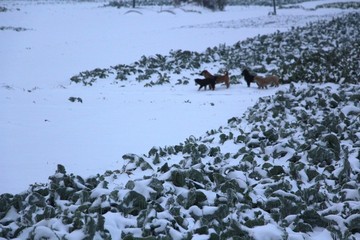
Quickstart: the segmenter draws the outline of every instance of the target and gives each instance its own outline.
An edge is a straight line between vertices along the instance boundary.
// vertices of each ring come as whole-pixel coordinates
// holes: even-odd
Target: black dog
[[[247,86],[250,87],[250,83],[254,82],[254,78],[255,76],[251,74],[250,73],[247,69],[244,69],[241,74],[242,75],[243,75],[246,82],[247,82]]]
[[[215,87],[216,79],[214,76],[213,78],[197,79],[195,79],[195,85],[199,84],[200,86],[198,90],[200,90],[203,86],[206,91],[206,87],[209,85],[210,90],[215,90]]]

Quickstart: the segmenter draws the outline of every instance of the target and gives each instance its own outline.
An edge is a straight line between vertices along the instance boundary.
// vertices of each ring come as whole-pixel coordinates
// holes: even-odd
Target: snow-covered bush
[[[338,2],[322,4],[317,6],[316,8],[334,8],[347,9],[351,8],[355,9],[359,9],[360,7],[360,2],[351,1],[349,2]]]
[[[296,86],[292,84],[288,90],[278,92],[275,96],[262,98],[240,118],[230,118],[228,124],[197,138],[191,136],[179,145],[150,149],[148,153],[143,155],[127,154],[122,157],[126,163],[122,169],[111,171],[85,179],[69,173],[60,164],[55,174],[49,177],[49,184],[35,184],[27,191],[16,195],[0,194],[0,238],[10,239],[14,238],[31,239],[51,238],[70,239],[98,239],[131,238],[144,239],[154,237],[161,239],[188,239],[195,238],[224,239],[235,236],[244,239],[262,239],[269,234],[275,239],[308,238],[315,232],[322,231],[336,239],[358,239],[360,235],[359,221],[360,217],[358,182],[360,178],[360,123],[359,86],[346,84],[321,86],[306,84]]]
[[[5,7],[0,6],[0,12],[5,12],[9,10]]]

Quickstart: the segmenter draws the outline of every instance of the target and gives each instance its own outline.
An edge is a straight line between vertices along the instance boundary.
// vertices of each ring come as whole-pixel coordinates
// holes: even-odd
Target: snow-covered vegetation
[[[229,90],[217,85],[217,90],[202,97],[214,97],[206,100],[206,111],[214,107],[215,98],[222,100],[229,94],[251,91],[259,96],[249,109],[239,115],[230,117],[225,124],[209,129],[202,135],[191,135],[180,143],[152,147],[147,152],[123,154],[121,166],[89,177],[66,171],[69,167],[60,163],[47,183],[35,183],[26,191],[14,194],[0,192],[0,239],[254,239],[258,240],[275,239],[360,239],[360,89],[359,83],[360,71],[359,12],[355,11],[330,19],[314,22],[285,31],[258,35],[232,44],[223,44],[205,49],[201,52],[190,50],[172,50],[167,54],[144,55],[138,61],[83,71],[69,78],[70,84],[63,88],[67,97],[60,100],[68,108],[81,110],[73,106],[86,105],[94,89],[117,89],[114,95],[125,94],[119,90],[132,91],[162,89],[153,93],[167,94],[169,85],[171,94],[177,89],[193,88],[196,94],[200,94],[193,85],[193,79],[201,69],[230,70],[232,83]],[[260,97],[266,91],[246,87],[239,72],[246,67],[259,74],[278,74],[286,85],[273,95]],[[217,26],[236,28],[266,25],[275,28],[279,25],[293,25],[294,18],[283,16],[270,16],[265,20],[255,18],[231,22],[202,23],[196,29]],[[14,91],[6,96],[6,102],[20,95],[10,83],[5,83],[1,91]],[[110,92],[94,96],[102,99],[91,102],[104,107]],[[194,99],[183,101],[176,108],[190,110],[182,105],[191,105]],[[35,88],[21,92],[30,95],[42,90]],[[10,118],[0,122],[5,125],[16,121]],[[86,165],[90,159],[76,159]],[[83,142],[73,142],[79,149]],[[192,108],[200,115],[199,106]],[[103,117],[98,124],[108,123]],[[118,125],[110,125],[112,132]],[[62,118],[57,115],[51,115],[58,120]],[[46,125],[53,120],[45,119]],[[121,107],[130,102],[128,98]],[[71,130],[76,133],[78,125]],[[137,104],[146,104],[138,99]],[[15,29],[1,29],[8,32]],[[37,102],[45,101],[38,97]]]
[[[115,82],[124,81],[130,78],[144,83],[145,86],[161,85],[169,82],[169,76],[178,75],[178,84],[189,84],[186,72],[205,68],[210,64],[234,72],[253,66],[253,71],[264,74],[276,74],[286,83],[302,81],[317,83],[329,82],[340,83],[358,83],[356,76],[360,76],[360,63],[357,58],[360,54],[360,44],[359,40],[360,30],[358,22],[360,13],[354,13],[329,21],[311,23],[304,27],[299,27],[287,32],[277,32],[273,34],[261,35],[239,42],[232,46],[221,45],[217,47],[209,48],[204,52],[200,53],[192,51],[175,50],[166,56],[158,54],[150,57],[144,56],[138,61],[130,65],[121,64],[110,68],[85,71],[71,78],[73,82],[91,85],[98,79],[106,79],[111,75],[115,75]],[[229,23],[239,28],[261,22],[252,20],[250,23],[241,19],[241,23]],[[233,83],[238,83],[243,76],[233,74],[232,79]],[[276,21],[263,24],[279,24],[282,19]],[[284,17],[284,21],[292,21],[291,17]],[[156,81],[145,81],[150,79],[158,79]]]
[[[328,84],[320,87],[309,84],[291,85],[288,91],[280,91],[275,96],[262,98],[240,118],[229,119],[228,125],[211,130],[201,137],[191,137],[178,145],[152,149],[144,155],[127,154],[122,157],[127,162],[122,169],[111,171],[86,179],[76,175],[67,173],[64,167],[60,165],[48,184],[35,184],[26,193],[14,195],[4,194],[0,197],[2,237],[9,238],[15,237],[36,239],[47,238],[64,238],[68,239],[89,238],[105,239],[118,238],[127,239],[155,237],[162,239],[232,239],[358,239],[360,234],[360,194],[358,185],[360,174],[360,138],[358,130],[360,126],[359,86]]]

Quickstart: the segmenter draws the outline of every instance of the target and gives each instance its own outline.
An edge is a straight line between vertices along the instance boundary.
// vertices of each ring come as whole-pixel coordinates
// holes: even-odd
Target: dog
[[[264,77],[260,76],[256,76],[255,75],[254,80],[257,84],[259,89],[262,89],[267,88],[268,85],[273,84],[277,87],[279,86],[279,79],[278,77],[274,75],[271,75],[269,76]]]
[[[197,79],[195,79],[195,85],[200,85],[199,89],[197,90],[199,90],[204,87],[205,91],[207,89],[205,88],[209,85],[210,90],[215,90],[215,84],[216,82],[214,76],[213,78]]]
[[[248,69],[244,69],[241,74],[242,75],[243,75],[246,82],[247,82],[247,86],[250,87],[250,84],[255,81],[254,80],[255,75],[252,75],[249,71]]]
[[[221,76],[217,75],[215,76],[211,74],[211,73],[206,70],[204,70],[199,74],[206,78],[207,79],[215,79],[216,84],[222,83],[226,83],[225,84],[228,89],[230,86],[230,82],[229,75],[228,71],[225,71],[225,74]]]

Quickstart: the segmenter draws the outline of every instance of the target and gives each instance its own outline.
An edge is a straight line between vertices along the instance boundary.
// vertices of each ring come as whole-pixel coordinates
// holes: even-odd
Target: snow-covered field
[[[156,237],[163,239],[230,239],[234,237],[259,240],[282,239],[303,240],[360,239],[360,193],[358,185],[360,175],[359,88],[356,78],[360,77],[357,46],[359,12],[287,32],[249,39],[257,35],[283,31],[322,19],[328,20],[353,10],[315,9],[318,4],[335,1],[313,1],[296,8],[278,9],[278,16],[270,16],[271,7],[227,7],[225,12],[212,12],[195,6],[171,7],[142,7],[135,10],[104,8],[102,2],[81,4],[70,1],[0,1],[0,239],[124,239]],[[293,83],[261,90],[254,85],[248,88],[240,74],[243,66],[252,63],[271,70],[278,68],[280,75],[302,78],[306,82],[322,82],[324,76],[332,75],[335,83]],[[229,68],[233,83],[228,90],[224,85],[217,85],[215,91],[198,91],[193,81],[204,68],[214,73],[223,73],[225,66]],[[294,74],[300,60],[300,67],[317,74]],[[248,58],[234,58],[234,52],[254,54]],[[339,61],[339,67],[318,58]],[[223,47],[247,39],[233,47]],[[200,55],[185,50],[207,52]],[[260,46],[269,50],[260,52]]]
[[[103,8],[104,3],[61,3],[54,1],[48,3],[32,1],[0,1],[0,6],[6,7],[8,11],[0,13],[0,27],[11,27],[0,31],[0,172],[0,193],[19,193],[35,182],[46,183],[48,178],[56,169],[57,164],[63,164],[68,171],[85,177],[110,170],[122,169],[123,163],[122,156],[127,153],[145,154],[154,146],[173,145],[183,141],[191,135],[199,136],[226,123],[229,118],[239,116],[261,96],[271,95],[279,89],[258,90],[254,85],[248,89],[241,78],[242,84],[233,85],[228,89],[218,85],[216,91],[198,91],[193,82],[195,75],[189,75],[191,84],[178,86],[174,84],[146,88],[134,81],[129,81],[116,85],[109,81],[100,81],[89,87],[69,83],[70,78],[81,71],[135,62],[143,55],[166,54],[172,49],[203,51],[207,48],[224,43],[230,45],[252,36],[286,30],[320,19],[328,19],[347,10],[333,9],[306,11],[318,3],[312,2],[302,4],[306,9],[290,9],[278,10],[278,16],[269,16],[270,7],[228,7],[222,12],[213,12],[193,6],[185,6],[181,8],[161,7],[143,7],[132,13],[129,9]],[[84,103],[71,103],[68,97],[80,97]],[[20,26],[26,31],[13,31]],[[220,69],[210,69],[214,74]],[[195,69],[194,74],[202,69]],[[288,88],[282,85],[280,89]]]

